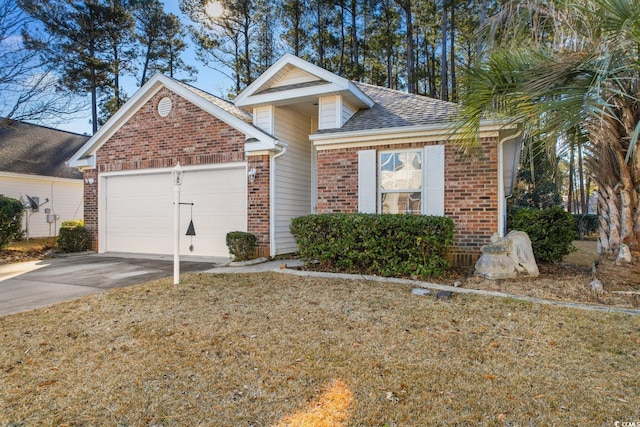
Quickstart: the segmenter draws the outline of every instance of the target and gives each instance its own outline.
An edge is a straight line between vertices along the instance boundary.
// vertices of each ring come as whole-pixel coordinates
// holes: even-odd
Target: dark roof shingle
[[[82,179],[82,173],[76,169],[66,166],[65,162],[90,138],[85,135],[81,135],[23,122],[15,121],[0,127],[0,172],[4,172],[31,175],[48,176],[61,178]]]
[[[429,97],[411,94],[395,90],[357,82],[353,83],[376,103],[370,109],[362,109],[357,112],[340,128],[318,130],[317,134],[361,131],[379,129],[444,124],[452,121],[458,110],[458,106],[453,103],[439,100]]]

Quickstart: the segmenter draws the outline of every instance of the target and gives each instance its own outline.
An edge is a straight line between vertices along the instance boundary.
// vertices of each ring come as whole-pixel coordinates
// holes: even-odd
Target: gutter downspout
[[[512,189],[510,190],[510,194],[506,195],[505,190],[504,167],[504,144],[521,136],[523,130],[519,130],[515,133],[505,137],[499,141],[498,150],[498,230],[497,230],[499,237],[503,238],[506,232],[507,220],[507,199],[511,196]],[[514,176],[512,179],[512,185],[513,185],[517,171],[517,164],[520,152],[520,148],[519,149],[514,150]]]
[[[270,188],[269,190],[270,194],[270,215],[269,213],[270,221],[269,227],[270,249],[270,257],[274,257],[276,254],[275,228],[276,222],[275,216],[276,212],[275,206],[276,202],[276,164],[275,160],[284,155],[287,151],[287,144],[280,141],[276,141],[276,146],[280,146],[280,152],[270,157],[270,180],[269,178]]]

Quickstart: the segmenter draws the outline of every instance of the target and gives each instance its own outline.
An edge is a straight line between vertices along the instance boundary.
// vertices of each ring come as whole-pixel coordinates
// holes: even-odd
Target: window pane
[[[416,190],[422,188],[422,153],[418,151],[411,152],[389,153],[383,153],[380,158],[381,170],[380,183],[382,190]]]
[[[382,213],[401,214],[420,214],[422,210],[421,207],[421,192],[401,192],[397,193],[382,193]]]

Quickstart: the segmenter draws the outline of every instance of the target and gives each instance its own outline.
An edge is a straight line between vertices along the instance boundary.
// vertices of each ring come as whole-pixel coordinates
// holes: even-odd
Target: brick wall
[[[270,159],[269,155],[261,155],[247,157],[248,163],[248,169],[256,168],[256,177],[253,183],[248,182],[248,232],[256,235],[258,244],[258,257],[268,257],[270,254],[270,201],[269,197],[270,175]]]
[[[96,170],[85,171],[85,177],[95,177],[96,183],[92,185],[85,184],[85,224],[91,233],[93,247],[97,250],[98,228],[97,201],[98,203],[97,173],[141,169],[174,167],[178,161],[182,166],[236,162],[244,161],[244,151],[245,135],[232,127],[167,89],[163,88],[138,110],[97,152]],[[160,117],[157,112],[158,101],[164,97],[169,97],[172,102],[172,109],[166,117]]]
[[[97,251],[98,235],[98,186],[97,173],[95,169],[83,170],[84,188],[84,222],[91,239],[90,246],[92,250]],[[88,179],[92,179],[93,183],[88,185],[87,181]]]
[[[479,152],[467,157],[460,155],[458,146],[450,142],[439,142],[445,145],[445,215],[453,219],[456,229],[454,247],[450,254],[451,260],[457,265],[471,265],[478,259],[480,247],[488,243],[491,236],[498,228],[497,158],[497,138],[482,139]],[[428,144],[420,143],[411,143],[366,147],[324,150],[318,151],[318,213],[345,212],[350,213],[357,212],[358,204],[358,150],[374,149],[381,151],[421,147]],[[434,142],[428,145],[438,144]]]

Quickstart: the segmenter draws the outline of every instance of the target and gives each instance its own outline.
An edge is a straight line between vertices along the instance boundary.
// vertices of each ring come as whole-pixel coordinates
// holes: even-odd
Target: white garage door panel
[[[174,192],[170,174],[166,172],[161,174],[117,175],[106,177],[106,231],[106,252],[125,252],[167,254],[173,254],[173,209]],[[245,177],[245,166],[224,169],[184,171],[181,189],[181,203],[194,203],[193,208],[188,205],[181,205],[181,222],[180,229],[181,253],[200,256],[229,256],[225,240],[227,232],[237,230],[246,231],[246,209],[247,199]],[[192,238],[185,235],[192,213],[196,235]],[[188,251],[192,243],[194,251]]]

